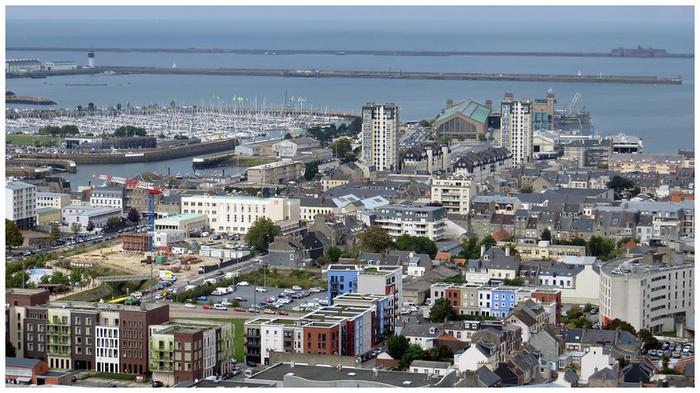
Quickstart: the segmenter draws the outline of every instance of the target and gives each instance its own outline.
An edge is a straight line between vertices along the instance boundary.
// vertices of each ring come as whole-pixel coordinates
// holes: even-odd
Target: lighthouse
[[[95,53],[93,52],[89,52],[88,55],[88,68],[95,68]]]

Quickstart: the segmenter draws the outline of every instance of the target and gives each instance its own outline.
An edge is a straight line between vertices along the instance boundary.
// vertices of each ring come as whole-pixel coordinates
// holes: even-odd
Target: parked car
[[[287,312],[282,310],[278,310],[277,313],[279,315],[288,315],[288,313]]]
[[[161,387],[165,386],[164,385],[163,382],[159,381],[155,381],[152,383],[152,387],[156,388]]]
[[[207,310],[211,309],[211,306],[207,305],[209,304],[204,304],[202,307],[202,308]]]
[[[207,296],[201,296],[196,298],[196,300],[199,302],[205,302],[209,299],[208,298]]]
[[[251,306],[248,310],[248,312],[253,313],[258,313],[260,312],[259,309],[252,307]]]
[[[256,292],[260,292],[263,293],[267,292],[267,289],[262,287],[256,287]]]
[[[233,311],[238,312],[243,312],[247,311],[245,309],[240,307],[237,307],[233,309]]]
[[[216,304],[215,303],[214,308],[215,310],[219,310],[226,311],[227,309],[228,308],[224,305],[220,303]]]
[[[264,313],[268,314],[272,314],[276,313],[271,309],[269,308],[265,308],[263,311]]]
[[[241,369],[238,367],[234,367],[231,371],[232,376],[235,376],[241,374]]]
[[[245,281],[242,281],[240,282],[236,285],[245,287],[249,286],[249,283]]]
[[[234,298],[240,302],[246,302],[247,300],[247,299],[240,296],[238,296]]]
[[[295,285],[291,288],[291,289],[295,291],[299,291],[303,290],[303,288],[299,286]]]
[[[196,308],[196,305],[195,305],[191,303],[186,303],[184,306],[187,308]]]

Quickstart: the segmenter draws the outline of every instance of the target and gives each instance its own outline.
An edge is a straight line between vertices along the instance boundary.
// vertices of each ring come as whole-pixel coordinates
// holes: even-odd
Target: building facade
[[[413,236],[420,236],[427,237],[434,241],[439,241],[444,239],[447,225],[446,210],[442,207],[434,206],[400,205],[389,205],[378,208],[375,212],[375,224],[388,231],[389,235],[393,237],[398,237],[405,234]]]
[[[384,171],[395,172],[399,170],[399,109],[395,104],[389,103],[381,105],[371,103],[364,106],[362,110],[361,157],[365,165],[372,167],[377,171]]]
[[[533,151],[533,137],[531,104],[530,100],[514,100],[512,93],[506,93],[501,105],[501,127],[500,146],[505,147],[513,154],[513,166],[518,166],[531,160]]]
[[[36,192],[36,208],[44,208],[46,207],[60,209],[71,203],[71,198],[70,194],[57,193],[49,192]]]
[[[466,179],[455,176],[448,178],[442,178],[434,177],[432,182],[431,191],[431,201],[440,203],[445,210],[447,214],[466,215],[470,213],[470,201],[475,189],[472,180]]]
[[[246,171],[249,183],[256,184],[285,184],[291,181],[294,181],[303,176],[305,165],[300,161],[294,161],[287,159],[283,159],[283,160],[251,167],[249,167]]]
[[[6,199],[5,218],[14,222],[19,229],[29,229],[34,227],[36,223],[36,186],[21,182],[7,182],[5,187],[6,193]]]

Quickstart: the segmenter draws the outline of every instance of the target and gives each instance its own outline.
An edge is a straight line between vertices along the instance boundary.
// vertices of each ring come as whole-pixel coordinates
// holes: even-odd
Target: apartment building
[[[402,270],[402,266],[378,266],[370,265],[362,267],[357,265],[333,264],[327,268],[328,284],[328,300],[329,304],[336,304],[336,298],[341,295],[351,293],[360,293],[389,296],[389,306],[391,310],[391,320],[399,315],[400,308],[403,304]]]
[[[393,333],[394,322],[391,312],[390,297],[382,295],[350,293],[336,296],[334,305],[321,308],[301,317],[293,319],[282,319],[274,317],[263,317],[246,321],[244,325],[245,335],[246,363],[250,365],[269,364],[270,352],[290,352],[342,356],[358,356],[363,354]]]
[[[395,104],[391,103],[380,105],[372,103],[367,103],[362,109],[361,153],[360,158],[363,163],[377,171],[382,171],[395,172],[399,170],[399,109]]]
[[[126,205],[126,195],[123,187],[119,186],[112,186],[108,187],[94,188],[90,197],[90,205],[94,207],[108,207],[117,208],[123,212]]]
[[[568,256],[576,256],[581,257],[586,255],[586,250],[585,246],[566,245],[556,244],[552,244],[548,241],[530,241],[524,240],[514,244],[522,261],[531,260],[538,260],[546,258],[553,259],[557,259]]]
[[[45,360],[51,368],[65,370],[80,369],[142,374],[148,372],[148,326],[165,322],[169,319],[169,305],[150,304],[138,306],[132,306],[83,302],[43,302],[45,303],[23,306],[10,304],[10,313],[22,313],[26,316],[21,326],[14,325],[10,326],[10,337],[19,337],[20,327],[26,333],[22,338],[21,347],[25,348],[24,357]]]
[[[413,168],[418,172],[426,172],[429,174],[439,171],[444,171],[448,169],[449,163],[449,158],[450,148],[446,145],[440,145],[432,143],[428,143],[424,145],[412,147],[405,151],[402,161],[401,167],[405,169],[409,167]]]
[[[30,184],[14,181],[16,182],[7,182],[5,188],[6,192],[5,205],[5,218],[14,222],[19,229],[30,229],[34,227],[36,223],[36,187]]]
[[[167,386],[173,386],[181,382],[201,379],[216,375],[222,375],[230,371],[233,366],[232,358],[234,345],[232,325],[226,322],[177,320],[162,324],[149,326],[149,369],[153,374],[153,380],[162,382]]]
[[[509,150],[505,147],[492,147],[487,149],[475,152],[469,152],[460,156],[454,161],[453,166],[454,175],[466,177],[476,182],[480,182],[499,175],[505,170],[510,170],[513,166],[512,162],[513,156]]]
[[[513,154],[512,165],[516,167],[531,160],[533,151],[533,124],[531,102],[529,99],[521,100],[514,100],[512,93],[506,93],[501,104],[500,146],[508,149]]]
[[[6,297],[5,302],[7,306],[5,319],[6,325],[5,337],[7,342],[11,343],[15,350],[17,358],[24,358],[27,353],[33,353],[38,347],[32,344],[31,351],[27,352],[26,347],[24,322],[27,317],[26,307],[44,304],[49,301],[49,292],[44,289],[34,289],[10,288],[6,290]],[[32,334],[35,334],[33,329]]]
[[[684,159],[682,155],[674,154],[648,154],[644,153],[630,154],[615,153],[610,155],[609,164],[609,170],[613,172],[625,173],[634,172],[668,174],[676,174],[683,166]]]
[[[279,198],[265,198],[239,195],[231,196],[197,195],[184,197],[181,200],[182,214],[203,214],[207,216],[210,229],[215,231],[231,233],[245,234],[256,221],[261,218],[269,219],[282,228],[297,226],[300,219],[299,199]]]
[[[36,192],[36,209],[49,207],[52,208],[61,209],[67,205],[71,204],[71,198],[70,194],[59,193],[49,192]]]
[[[404,234],[427,237],[434,241],[439,241],[444,239],[447,225],[446,211],[443,207],[437,206],[423,206],[403,204],[383,206],[375,210],[374,219],[374,224],[388,231],[389,235],[396,238]]]
[[[671,253],[657,254],[651,252],[641,256],[619,258],[609,262],[600,268],[600,310],[601,320],[606,323],[613,319],[618,318],[628,322],[636,329],[647,329],[653,333],[675,330],[676,323],[694,319],[694,262],[683,259],[682,254]]]
[[[282,160],[247,168],[246,172],[248,178],[248,182],[254,184],[285,184],[291,181],[295,181],[304,175],[305,164],[300,161],[295,161],[288,159],[282,159]]]
[[[474,183],[470,180],[463,177],[453,176],[454,177],[444,178],[434,177],[432,182],[431,191],[431,199],[433,202],[440,203],[445,210],[446,214],[465,215],[469,214],[470,210],[470,201],[475,189]]]

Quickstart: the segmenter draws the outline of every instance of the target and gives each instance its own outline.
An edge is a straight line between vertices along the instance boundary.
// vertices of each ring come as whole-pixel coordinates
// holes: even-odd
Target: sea
[[[671,153],[694,146],[694,59],[658,58],[652,59],[624,58],[457,56],[430,57],[424,56],[286,55],[130,53],[96,52],[97,65],[132,65],[166,67],[249,67],[298,69],[532,73],[681,76],[682,85],[647,85],[561,82],[557,83],[530,82],[348,79],[156,75],[87,75],[52,77],[44,79],[6,79],[6,88],[20,95],[42,96],[56,101],[59,108],[85,107],[90,102],[103,106],[165,104],[175,101],[179,105],[229,105],[242,99],[251,105],[279,107],[285,103],[311,108],[359,112],[366,102],[393,102],[399,106],[401,120],[433,119],[444,107],[447,99],[460,100],[470,98],[480,102],[492,100],[496,108],[506,91],[518,98],[544,98],[549,88],[557,95],[557,108],[566,108],[576,92],[582,95],[575,109],[590,112],[596,132],[604,136],[622,132],[642,137],[646,152]],[[614,21],[573,24],[555,20],[546,25],[500,24],[497,28],[487,20],[442,24],[434,20],[424,24],[417,20],[377,23],[375,18],[369,21],[335,21],[256,20],[235,22],[194,20],[7,20],[7,46],[225,48],[293,49],[297,48],[343,50],[355,49],[400,50],[585,51],[606,52],[618,47],[654,47],[677,53],[693,53],[693,25],[640,23]],[[87,53],[7,51],[6,58],[36,58],[42,61],[70,60],[87,65]],[[144,164],[130,169],[126,175],[152,165]],[[103,86],[70,86],[66,84],[107,84]],[[9,108],[27,108],[10,104]]]

